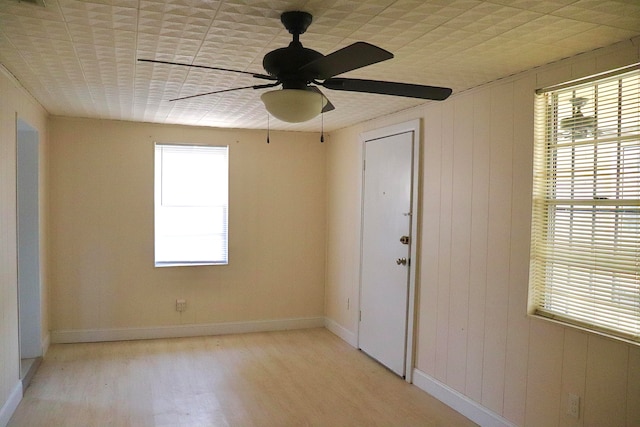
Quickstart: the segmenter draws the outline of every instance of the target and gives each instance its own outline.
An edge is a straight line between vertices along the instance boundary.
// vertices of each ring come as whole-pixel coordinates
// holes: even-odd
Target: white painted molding
[[[414,369],[413,384],[419,388],[468,418],[482,427],[517,427],[516,425],[457,391],[431,377],[418,369]]]
[[[418,219],[421,215],[420,208],[421,181],[420,176],[420,165],[422,138],[422,119],[418,118],[412,120],[377,128],[360,134],[363,157],[364,157],[366,142],[399,134],[412,133],[412,163],[411,186],[411,207],[409,260],[419,260],[418,245],[420,238],[418,231]],[[409,263],[407,306],[406,340],[404,352],[405,356],[403,372],[406,382],[412,383],[415,349],[416,297],[417,276],[418,262]],[[360,247],[362,252],[364,233],[363,222],[361,218]],[[362,211],[360,215],[364,216],[364,195],[361,194]],[[362,272],[360,271],[360,295],[362,292]],[[364,188],[364,166],[362,172],[362,184]],[[360,261],[360,269],[361,271],[363,261],[361,252]],[[361,295],[358,304],[361,309]]]
[[[51,332],[51,343],[59,343],[117,341],[146,339],[169,338],[218,335],[256,332],[275,331],[296,329],[319,328],[324,327],[325,323],[323,317],[288,319],[247,322],[237,322],[206,324],[196,324],[139,328],[102,329],[82,330],[55,330]]]
[[[44,338],[43,338],[41,343],[42,353],[42,357],[44,357],[48,351],[51,341],[51,334],[52,333],[48,332],[47,333]]]
[[[331,332],[355,348],[357,348],[357,339],[355,333],[347,329],[333,320],[329,318],[325,318],[324,326]]]
[[[18,381],[14,387],[7,400],[4,404],[0,410],[0,427],[6,427],[11,417],[22,399],[23,395],[22,382]]]

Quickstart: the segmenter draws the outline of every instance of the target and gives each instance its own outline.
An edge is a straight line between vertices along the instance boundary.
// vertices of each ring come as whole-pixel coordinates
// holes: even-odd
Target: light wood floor
[[[174,339],[104,343],[52,345],[8,426],[18,426],[284,426],[475,426],[469,420],[400,378],[324,329]]]

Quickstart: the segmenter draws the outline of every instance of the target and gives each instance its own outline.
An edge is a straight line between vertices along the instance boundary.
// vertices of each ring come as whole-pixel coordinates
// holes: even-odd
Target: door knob
[[[406,265],[407,263],[407,259],[403,257],[404,258],[398,258],[396,261],[397,265]]]

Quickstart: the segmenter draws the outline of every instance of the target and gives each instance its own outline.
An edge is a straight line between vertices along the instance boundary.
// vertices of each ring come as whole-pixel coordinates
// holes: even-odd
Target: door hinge
[[[362,319],[362,310],[360,310],[359,313],[359,320],[361,323]]]

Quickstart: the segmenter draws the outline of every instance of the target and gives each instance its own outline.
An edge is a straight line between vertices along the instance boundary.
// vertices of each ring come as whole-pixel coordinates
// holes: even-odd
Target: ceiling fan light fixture
[[[327,103],[327,99],[321,93],[309,90],[297,89],[280,89],[266,92],[261,95],[261,99],[269,113],[280,120],[291,123],[298,123],[307,121],[319,115]]]
[[[285,122],[298,123],[310,120],[322,113],[334,110],[335,106],[327,99],[318,86],[332,90],[378,94],[441,101],[447,99],[453,91],[448,88],[396,82],[336,77],[335,76],[394,58],[393,54],[381,48],[366,42],[358,41],[326,55],[312,49],[305,48],[300,41],[300,35],[305,33],[313,18],[310,13],[302,11],[288,11],[281,14],[281,22],[293,37],[288,46],[275,49],[267,53],[263,58],[263,67],[267,74],[210,66],[141,58],[137,61],[191,67],[246,74],[269,83],[230,88],[176,98],[169,101],[177,101],[206,95],[219,94],[238,90],[253,89],[260,90],[282,85],[283,90],[274,90],[263,94],[261,98],[268,112],[275,117]],[[45,1],[43,0],[22,0],[26,1]]]

